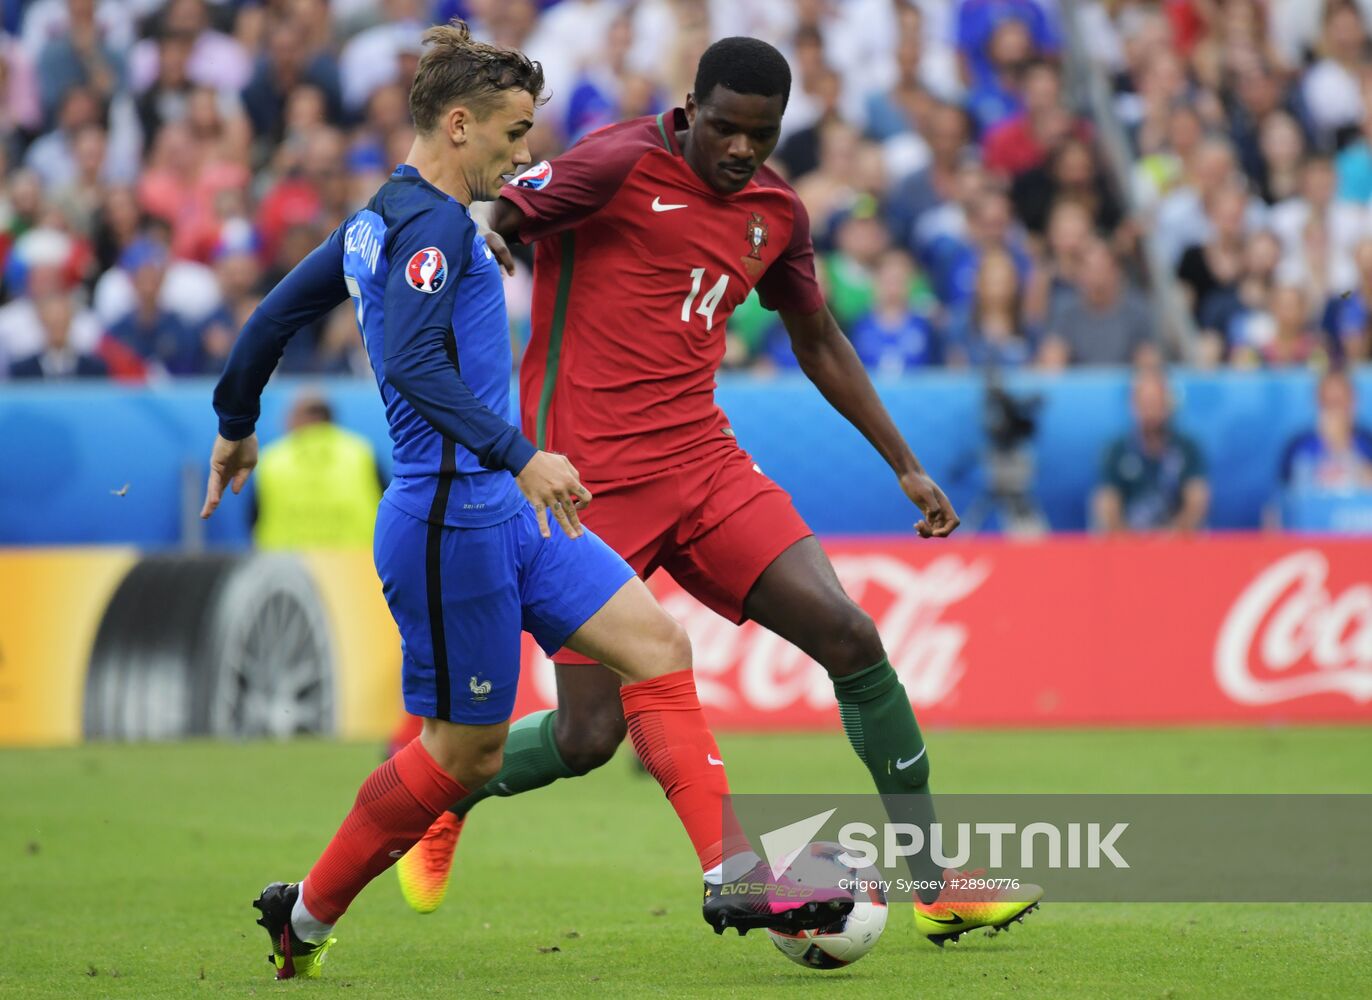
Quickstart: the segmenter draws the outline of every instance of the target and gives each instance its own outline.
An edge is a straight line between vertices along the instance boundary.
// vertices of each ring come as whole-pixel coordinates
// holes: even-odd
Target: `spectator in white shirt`
[[[1353,256],[1356,245],[1368,234],[1367,209],[1354,203],[1335,201],[1336,175],[1332,161],[1325,156],[1313,156],[1302,166],[1300,195],[1278,204],[1270,213],[1270,226],[1282,241],[1285,272],[1291,280],[1307,280],[1314,300],[1320,300],[1327,294],[1347,291],[1357,282],[1357,271]]]
[[[1318,141],[1327,148],[1333,148],[1340,130],[1357,127],[1363,118],[1362,77],[1366,67],[1363,57],[1368,41],[1365,26],[1357,7],[1346,0],[1341,0],[1326,9],[1321,47],[1322,57],[1306,74],[1302,84],[1303,95],[1308,114],[1319,132]]]
[[[236,38],[210,29],[203,0],[170,0],[161,17],[163,32],[188,35],[194,39],[187,67],[188,76],[194,83],[217,90],[239,92],[248,84],[253,70],[253,57]],[[160,54],[158,40],[146,37],[134,47],[129,60],[129,79],[134,93],[141,93],[157,79]]]
[[[360,114],[374,91],[398,78],[401,52],[420,45],[425,26],[419,0],[385,0],[383,7],[385,14],[380,24],[359,33],[343,49],[339,58],[339,72],[344,109],[351,114]]]

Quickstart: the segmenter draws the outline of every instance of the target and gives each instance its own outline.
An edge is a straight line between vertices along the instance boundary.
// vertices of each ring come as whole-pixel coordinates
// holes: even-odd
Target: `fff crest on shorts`
[[[443,253],[436,247],[431,246],[420,250],[411,256],[406,266],[406,279],[412,287],[427,294],[437,293],[444,285],[448,272],[446,260]]]
[[[519,188],[537,191],[545,187],[552,179],[553,169],[551,163],[546,160],[532,166],[517,176],[513,182],[514,186]]]

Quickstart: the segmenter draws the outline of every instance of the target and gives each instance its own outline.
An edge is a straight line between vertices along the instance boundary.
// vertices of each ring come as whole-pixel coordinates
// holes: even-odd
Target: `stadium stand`
[[[255,302],[403,160],[413,135],[405,97],[425,25],[461,15],[486,39],[523,48],[546,65],[552,95],[531,138],[535,159],[550,158],[601,125],[680,103],[702,48],[723,34],[753,34],[781,47],[797,79],[773,166],[791,180],[808,208],[828,300],[869,368],[884,379],[940,369],[1026,371],[1051,382],[1072,368],[1163,362],[1208,371],[1267,369],[1317,373],[1366,362],[1372,342],[1372,66],[1368,42],[1372,3],[1343,0],[771,0],[137,0],[15,0],[4,5],[0,58],[0,376],[33,384],[64,378],[142,384],[216,374]],[[287,375],[370,378],[348,306],[294,338],[280,369]],[[783,330],[753,297],[730,318],[726,367],[758,378],[796,366]],[[505,284],[516,350],[528,336],[531,257],[520,252],[519,273]],[[1054,527],[1079,527],[1086,506],[1074,493],[1077,514],[1050,517]],[[1307,419],[1314,383],[1289,421]],[[1280,469],[1263,470],[1275,491]]]

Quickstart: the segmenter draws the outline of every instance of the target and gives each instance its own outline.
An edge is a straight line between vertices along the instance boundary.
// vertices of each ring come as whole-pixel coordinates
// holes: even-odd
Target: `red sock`
[[[700,708],[691,670],[683,670],[622,686],[621,693],[630,739],[645,768],[658,781],[690,837],[705,873],[721,864],[724,852],[724,820],[729,792],[727,777],[717,745]]]
[[[365,885],[392,865],[423,836],[435,818],[452,804],[470,793],[442,769],[416,739],[376,769],[363,783],[353,806],[334,837],[310,871],[302,889],[306,910],[322,923],[335,924]]]

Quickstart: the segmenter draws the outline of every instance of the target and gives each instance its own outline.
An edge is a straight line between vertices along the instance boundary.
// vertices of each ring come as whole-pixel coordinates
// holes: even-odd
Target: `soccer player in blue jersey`
[[[566,457],[537,450],[510,422],[511,359],[499,266],[473,224],[467,205],[497,196],[504,177],[530,161],[526,138],[543,86],[542,69],[519,53],[474,42],[464,24],[431,28],[409,100],[418,135],[408,157],[364,209],[351,216],[268,295],[245,325],[213,396],[220,422],[202,517],[211,516],[227,486],[240,491],[258,458],[255,428],[261,393],[292,332],[351,296],[389,421],[395,474],[377,512],[375,563],[402,639],[404,707],[425,719],[421,735],[368,776],[335,836],[301,883],[272,883],[254,903],[271,940],[277,977],[317,976],[335,924],[362,888],[414,845],[438,815],[499,772],[516,689],[521,627],[550,654],[564,646],[608,665],[624,678],[621,699],[635,749],[662,786],[694,844],[706,879],[704,917],[715,928],[811,928],[831,923],[852,908],[851,895],[768,878],[765,865],[726,833],[724,767],[695,695],[688,639],[623,560],[579,523],[577,509],[591,499]],[[744,875],[723,871],[726,852]]]

